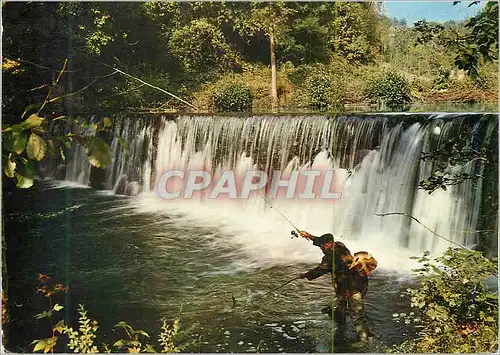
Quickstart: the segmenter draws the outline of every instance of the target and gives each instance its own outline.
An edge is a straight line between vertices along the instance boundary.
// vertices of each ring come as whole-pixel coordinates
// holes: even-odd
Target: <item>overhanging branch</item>
[[[373,213],[376,215],[382,217],[390,215],[401,215],[410,218],[416,222],[421,225],[427,230],[438,237],[451,243],[460,247],[468,250],[473,251],[473,250],[467,247],[455,242],[450,239],[443,236],[433,230],[421,222],[416,218],[415,217],[402,212],[391,212],[387,213],[381,213],[383,214],[377,213]]]
[[[98,62],[101,64],[118,72],[124,75],[140,82],[150,87],[160,91],[171,96],[193,108],[198,111],[198,108],[190,103],[175,95],[161,88],[148,83],[141,79],[133,76],[121,70],[101,62]]]

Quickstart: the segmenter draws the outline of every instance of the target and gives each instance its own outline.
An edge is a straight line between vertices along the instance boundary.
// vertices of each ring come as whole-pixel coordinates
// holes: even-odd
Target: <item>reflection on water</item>
[[[12,307],[8,349],[15,351],[30,351],[29,342],[47,336],[48,327],[41,321],[34,320],[33,316],[45,307],[44,300],[35,294],[38,273],[48,274],[70,286],[70,291],[64,300],[66,321],[74,321],[78,303],[84,303],[91,316],[99,320],[102,340],[107,341],[119,338],[111,327],[121,320],[155,335],[160,328],[160,317],[166,317],[171,320],[180,314],[184,328],[190,328],[190,336],[195,342],[186,351],[193,352],[329,352],[331,322],[320,310],[330,302],[331,286],[329,276],[312,281],[296,280],[273,294],[268,291],[314,266],[321,258],[321,251],[299,240],[290,240],[287,228],[283,228],[283,236],[267,236],[283,241],[283,250],[297,249],[297,256],[272,264],[266,258],[261,264],[255,254],[244,252],[253,246],[253,238],[247,238],[244,246],[230,228],[217,228],[217,220],[205,224],[193,219],[180,209],[141,212],[145,197],[128,198],[74,186],[54,188],[53,183],[45,183],[32,191],[15,191],[14,195],[6,196],[5,226],[8,248],[8,282],[9,300],[21,306]],[[405,304],[399,293],[406,287],[408,276],[391,271],[382,264],[373,277],[367,297],[367,316],[370,327],[377,335],[377,344],[388,345],[402,340],[406,330],[392,321],[392,314],[404,310]],[[335,352],[355,351],[348,347],[336,346]],[[280,249],[280,242],[273,242],[272,248]]]

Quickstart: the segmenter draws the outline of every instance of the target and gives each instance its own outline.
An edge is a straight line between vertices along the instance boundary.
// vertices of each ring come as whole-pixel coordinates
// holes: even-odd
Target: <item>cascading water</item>
[[[108,168],[106,187],[118,193],[144,192],[136,202],[141,210],[170,213],[179,211],[188,219],[203,226],[214,226],[222,232],[233,236],[233,241],[242,245],[248,265],[284,263],[293,260],[309,262],[318,258],[313,246],[290,242],[284,231],[292,227],[277,213],[271,211],[265,201],[257,197],[243,201],[232,201],[222,197],[215,200],[163,200],[154,193],[158,177],[166,170],[179,169],[184,170],[205,169],[219,176],[223,170],[233,170],[241,174],[247,170],[282,171],[287,174],[294,170],[334,169],[337,190],[342,193],[342,199],[333,201],[286,199],[273,200],[272,204],[302,229],[318,234],[330,231],[354,249],[385,250],[385,257],[391,260],[396,252],[406,251],[417,254],[424,250],[440,251],[452,244],[437,237],[417,223],[403,216],[376,217],[375,213],[399,212],[414,216],[429,228],[461,245],[470,245],[476,242],[475,233],[481,196],[481,184],[470,181],[430,194],[418,188],[418,182],[429,176],[433,164],[419,160],[423,152],[455,135],[475,120],[490,133],[497,129],[498,121],[496,115],[367,115],[330,117],[322,116],[261,116],[247,117],[179,116],[174,121],[159,118],[139,119],[120,119],[115,126],[111,145],[114,157],[112,166]],[[77,151],[68,164],[66,179],[86,184],[88,166]],[[469,164],[461,168],[463,172],[473,172],[477,164]],[[225,243],[221,239],[213,243]]]

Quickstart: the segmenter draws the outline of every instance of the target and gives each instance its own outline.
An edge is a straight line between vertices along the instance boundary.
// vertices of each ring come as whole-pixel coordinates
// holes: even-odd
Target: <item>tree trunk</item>
[[[277,84],[276,62],[275,51],[275,40],[274,29],[270,34],[270,47],[271,69],[271,88],[272,108],[272,112],[277,112],[278,107]]]

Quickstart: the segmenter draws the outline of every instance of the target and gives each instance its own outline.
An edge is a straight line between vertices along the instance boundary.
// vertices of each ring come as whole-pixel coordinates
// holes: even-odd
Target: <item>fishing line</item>
[[[300,233],[300,230],[281,212],[268,201],[264,196],[260,195],[257,195],[260,197],[269,205],[271,209],[273,209],[281,215],[296,231]]]
[[[300,278],[300,276],[298,276],[294,278],[289,280],[277,287],[263,294],[255,296],[257,297],[255,298],[261,298],[269,295],[270,294],[275,292],[294,281]],[[237,303],[237,301],[234,296],[235,295],[232,295],[233,307],[236,307]],[[256,300],[254,299],[252,300],[250,300],[244,303],[244,305],[246,305]]]

